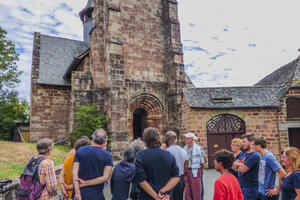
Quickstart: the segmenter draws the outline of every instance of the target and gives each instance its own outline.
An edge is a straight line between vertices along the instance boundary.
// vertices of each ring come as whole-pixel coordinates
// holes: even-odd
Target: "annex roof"
[[[226,87],[204,88],[197,88],[185,89],[183,92],[189,106],[195,108],[237,108],[272,107],[280,107],[280,100],[286,91],[286,87],[262,87],[250,86],[248,87]]]

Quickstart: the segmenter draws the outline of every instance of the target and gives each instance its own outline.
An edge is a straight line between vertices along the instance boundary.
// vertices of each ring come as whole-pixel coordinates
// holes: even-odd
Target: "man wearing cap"
[[[201,168],[204,163],[204,157],[202,154],[201,148],[194,142],[194,138],[195,136],[193,133],[189,132],[185,135],[185,140],[186,146],[183,148],[187,151],[188,155],[188,167],[186,167],[185,172],[185,200],[201,200],[202,198],[202,185],[201,181],[202,175],[202,170]]]

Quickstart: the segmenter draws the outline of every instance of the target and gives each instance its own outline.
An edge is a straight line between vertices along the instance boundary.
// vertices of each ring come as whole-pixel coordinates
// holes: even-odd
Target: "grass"
[[[10,142],[4,141],[0,141],[0,179],[3,178],[16,178],[20,176],[24,169],[27,162],[32,156],[37,154],[35,143],[25,143],[27,144],[21,143]],[[69,151],[71,147],[59,145],[55,145],[55,146],[49,158],[53,161],[55,166],[62,164],[64,160],[66,155]]]

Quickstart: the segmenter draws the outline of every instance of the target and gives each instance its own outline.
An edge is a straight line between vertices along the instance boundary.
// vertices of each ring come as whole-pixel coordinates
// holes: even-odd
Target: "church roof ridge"
[[[40,34],[40,36],[52,38],[60,39],[64,40],[68,40],[76,42],[85,43],[81,40],[79,40],[67,38],[59,36],[46,35],[39,32],[36,32]]]
[[[298,58],[297,58],[287,64],[280,67],[271,73],[266,76],[254,85],[257,86],[282,86],[291,83],[293,78],[295,74],[296,68],[299,64]],[[300,68],[299,71],[299,80],[300,78]]]
[[[277,88],[281,86],[275,85],[251,85],[249,86],[234,86],[218,87],[201,87],[187,88],[184,90],[193,90],[197,89],[201,90],[212,89],[235,89],[250,88]]]

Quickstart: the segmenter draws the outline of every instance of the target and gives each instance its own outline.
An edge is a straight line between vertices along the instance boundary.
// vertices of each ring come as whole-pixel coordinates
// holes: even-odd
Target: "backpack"
[[[45,157],[41,157],[37,158],[32,157],[27,164],[23,172],[20,177],[20,186],[17,192],[18,198],[20,200],[35,200],[39,198],[42,193],[44,188],[41,184],[39,180],[38,167],[41,162],[45,159],[47,159]]]

